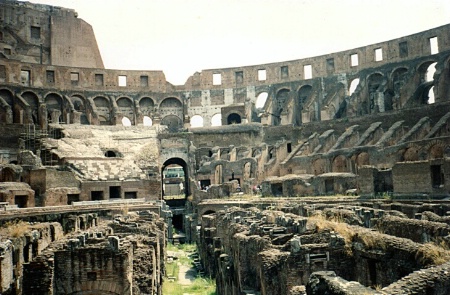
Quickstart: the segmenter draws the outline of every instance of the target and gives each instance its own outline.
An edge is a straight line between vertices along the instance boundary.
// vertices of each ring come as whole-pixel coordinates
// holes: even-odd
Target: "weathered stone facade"
[[[4,227],[0,242],[1,294],[161,294],[166,240],[173,241],[172,226],[184,231],[186,241],[197,243],[202,265],[207,273],[216,278],[218,294],[437,294],[444,294],[449,287],[449,208],[446,200],[450,195],[450,24],[408,36],[359,48],[286,62],[201,71],[190,76],[184,86],[167,83],[163,71],[105,70],[91,27],[71,9],[7,0],[0,1],[0,146],[0,220]],[[164,178],[164,169],[175,165],[183,168],[179,183],[182,198],[168,198]],[[13,219],[22,220],[25,231],[8,232]],[[121,217],[114,214],[129,208],[136,211]],[[333,198],[317,197],[323,195],[341,195]]]
[[[411,291],[421,290],[418,294],[439,294],[448,287],[448,275],[435,276],[448,267],[449,251],[430,244],[431,239],[449,245],[447,224],[408,218],[409,208],[400,204],[363,204],[354,202],[350,205],[341,205],[336,209],[335,205],[325,203],[319,204],[311,199],[302,199],[302,206],[294,200],[285,200],[277,203],[265,202],[252,202],[241,204],[241,208],[235,207],[214,212],[209,210],[202,216],[201,227],[198,240],[200,255],[207,271],[216,277],[218,294],[407,294]],[[433,214],[429,205],[415,206],[416,210]],[[409,274],[411,277],[420,276],[420,280],[416,282],[408,281],[403,277]],[[449,209],[448,205],[439,204],[439,209],[444,210]],[[306,293],[295,293],[306,287]]]
[[[26,221],[17,222],[17,213],[8,217],[16,222],[2,222],[2,237],[0,242],[1,256],[1,265],[0,269],[2,294],[79,294],[86,292],[101,294],[161,294],[162,275],[164,274],[164,264],[166,236],[166,226],[163,220],[155,213],[148,211],[131,212],[121,216],[110,217],[116,210],[107,209],[100,217],[95,213],[82,214],[74,212],[64,215],[56,213],[46,215],[43,220],[56,220],[52,222],[41,222],[33,225]],[[32,214],[39,215],[37,210]]]

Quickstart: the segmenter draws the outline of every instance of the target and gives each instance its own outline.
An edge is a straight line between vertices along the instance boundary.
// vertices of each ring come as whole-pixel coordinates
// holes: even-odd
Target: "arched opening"
[[[24,118],[24,123],[29,124],[38,124],[40,119],[39,114],[38,107],[39,109],[39,100],[37,96],[37,95],[32,92],[26,92],[21,95],[30,107],[31,115],[30,113],[31,117]]]
[[[194,115],[190,120],[190,124],[192,128],[201,127],[203,127],[203,117],[199,115]]]
[[[96,107],[100,125],[111,125],[110,116],[110,104],[108,99],[104,97],[95,97],[94,99],[94,103]]]
[[[369,165],[370,163],[369,158],[369,154],[366,152],[361,152],[356,158],[356,164],[359,168],[360,167],[364,165]]]
[[[332,172],[348,172],[347,160],[345,156],[341,155],[339,155],[333,159],[332,170]]]
[[[354,93],[356,89],[359,84],[360,80],[361,79],[357,78],[352,80],[349,88],[349,96],[350,96]]]
[[[325,159],[320,158],[315,160],[314,160],[312,164],[312,171],[314,175],[319,175],[324,173],[328,170],[326,168],[327,166],[325,160]]]
[[[242,123],[241,122],[241,117],[240,115],[236,113],[234,113],[230,114],[227,118],[227,125],[238,124]]]
[[[129,118],[125,117],[123,117],[122,120],[122,125],[126,127],[128,127],[132,125],[131,120]]]
[[[15,176],[16,175],[13,169],[9,168],[10,167],[6,167],[0,170],[0,182],[13,182],[17,181],[17,180]]]
[[[2,106],[4,107],[0,107],[0,123],[20,123],[16,121],[19,121],[18,117],[14,111],[14,103],[13,96],[11,92],[7,90],[0,90],[0,106],[2,100],[7,104]]]
[[[132,99],[131,99],[127,97],[122,97],[118,99],[116,103],[117,103],[118,109],[119,111],[123,116],[128,118],[130,122],[130,125],[123,125],[126,126],[134,125],[133,119],[134,117],[134,105]],[[122,122],[123,124],[123,119]]]
[[[407,148],[403,155],[403,161],[418,161],[419,159],[419,148],[415,146],[414,146]]]
[[[185,201],[187,197],[190,193],[189,188],[187,165],[183,159],[179,158],[171,158],[164,162],[161,172],[162,185],[162,196],[169,206],[173,207],[177,207],[184,206]]]
[[[152,119],[150,117],[146,116],[144,116],[143,119],[143,125],[146,126],[152,126]]]
[[[211,119],[211,126],[221,126],[222,124],[222,117],[220,113],[213,115]]]
[[[434,144],[429,150],[429,159],[436,159],[443,158],[444,156],[444,145],[437,143],[439,144]]]
[[[89,125],[90,123],[87,116],[86,111],[86,107],[85,98],[79,95],[75,95],[71,97],[71,100],[73,104],[75,111],[79,112],[81,113],[80,118],[80,124],[85,125]]]
[[[165,116],[161,121],[161,125],[163,125],[167,126],[168,130],[171,132],[176,132],[183,128],[183,124],[181,118],[175,115],[167,115],[169,116]]]
[[[436,62],[435,62],[431,64],[427,67],[425,74],[425,82],[429,82],[434,80],[434,75],[436,71]]]
[[[282,113],[284,109],[290,93],[290,89],[282,89],[277,93],[276,98],[276,102],[274,110],[273,108],[273,113],[269,114],[272,116],[272,125],[277,126],[281,124],[281,113]]]
[[[263,108],[266,102],[268,97],[268,93],[266,92],[261,92],[257,97],[255,105],[256,108],[259,109]]]
[[[45,102],[47,109],[48,123],[59,123],[63,121],[62,118],[63,113],[62,106],[62,97],[56,94],[52,93],[45,97]]]
[[[380,105],[378,103],[378,99],[380,92],[381,85],[383,84],[383,75],[379,74],[380,73],[376,73],[369,76],[367,86],[368,84],[368,105],[366,110],[368,114],[375,113],[380,111],[384,111],[384,105],[382,109],[380,109]]]
[[[153,112],[155,108],[154,101],[149,97],[143,97],[139,102],[139,107],[141,114],[149,116]]]
[[[105,157],[112,158],[118,157],[117,156],[116,152],[109,150],[105,152]]]
[[[296,109],[294,112],[294,120],[293,124],[296,126],[300,126],[302,123],[302,115],[303,107],[308,100],[312,92],[312,86],[308,85],[305,85],[299,89],[297,97],[297,102]]]

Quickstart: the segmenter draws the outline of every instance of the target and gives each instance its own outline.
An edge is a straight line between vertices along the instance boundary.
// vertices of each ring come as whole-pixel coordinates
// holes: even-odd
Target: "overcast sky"
[[[46,4],[75,9],[79,16],[93,26],[105,67],[109,69],[148,70],[163,70],[168,81],[176,85],[181,85],[193,74],[204,69],[223,68],[285,61],[320,55],[367,45],[408,35],[450,23],[450,0],[242,0],[61,0],[36,0],[30,2]]]

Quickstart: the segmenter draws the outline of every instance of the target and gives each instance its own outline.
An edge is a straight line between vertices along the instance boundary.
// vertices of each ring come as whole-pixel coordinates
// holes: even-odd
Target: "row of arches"
[[[439,65],[437,61],[431,59],[419,62],[414,68],[403,66],[388,70],[381,69],[362,77],[354,77],[345,82],[325,83],[325,89],[322,89],[323,85],[308,84],[299,86],[296,91],[286,86],[268,92],[264,91],[258,94],[255,103],[255,108],[268,117],[267,121],[269,125],[291,124],[297,126],[307,122],[384,112],[417,105],[435,103],[435,86],[440,82],[439,76],[435,77],[436,69]],[[450,77],[450,66],[448,61],[440,65],[444,69],[445,77]],[[446,98],[446,89],[440,88],[440,98]],[[319,90],[327,95],[323,96],[317,94]]]
[[[34,124],[38,124],[43,126],[48,123],[72,123],[108,125],[113,125],[118,124],[117,120],[121,120],[123,125],[131,125],[142,124],[150,127],[153,123],[153,119],[156,115],[161,118],[161,124],[183,126],[182,118],[184,113],[182,101],[174,97],[164,98],[158,106],[153,99],[149,97],[142,97],[136,101],[129,97],[124,96],[116,98],[104,95],[100,95],[88,98],[81,94],[76,93],[69,96],[54,92],[50,92],[40,96],[33,91],[27,90],[21,93],[16,93],[6,88],[0,89],[0,122],[9,123]]]
[[[317,175],[329,172],[344,173],[357,173],[359,167],[367,165],[372,165],[370,158],[369,153],[365,152],[361,152],[352,156],[338,155],[330,159],[322,158],[315,159],[312,163],[312,174]],[[450,149],[450,147],[440,142],[436,142],[425,148],[423,148],[416,146],[412,146],[398,151],[395,162],[416,161],[423,160],[430,160],[444,158]]]

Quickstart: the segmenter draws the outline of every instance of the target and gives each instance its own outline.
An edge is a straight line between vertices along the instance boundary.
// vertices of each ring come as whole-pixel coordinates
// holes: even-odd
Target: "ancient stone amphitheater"
[[[450,25],[368,46],[292,61],[195,72],[183,85],[171,85],[161,71],[105,70],[92,28],[71,9],[7,0],[0,0],[0,226],[0,294],[162,294],[167,243],[197,243],[202,272],[216,280],[217,294],[317,294],[450,294],[450,54]]]

